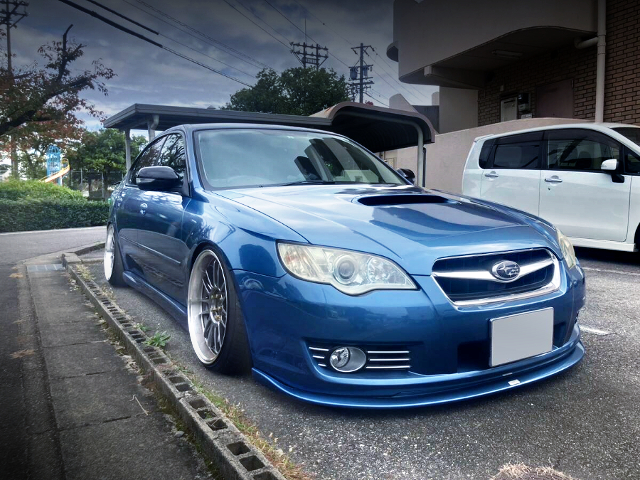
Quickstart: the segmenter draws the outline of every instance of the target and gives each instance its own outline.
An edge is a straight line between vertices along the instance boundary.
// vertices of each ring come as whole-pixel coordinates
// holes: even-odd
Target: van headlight
[[[560,246],[563,256],[567,265],[568,269],[574,268],[577,264],[577,260],[573,246],[569,239],[557,228],[557,234],[558,242]]]
[[[375,255],[365,254],[347,250],[282,242],[278,242],[277,246],[280,259],[286,270],[294,276],[307,281],[332,285],[341,292],[351,295],[359,295],[373,290],[388,289],[417,289],[416,285],[402,269],[392,261]]]

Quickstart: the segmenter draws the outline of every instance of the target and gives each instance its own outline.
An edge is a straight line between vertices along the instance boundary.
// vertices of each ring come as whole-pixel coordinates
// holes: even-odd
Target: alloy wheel
[[[205,250],[198,256],[192,270],[189,283],[188,310],[188,326],[193,347],[200,361],[206,364],[212,364],[218,357],[223,347],[227,328],[228,313],[228,295],[227,282],[223,267],[218,257],[210,250]]]

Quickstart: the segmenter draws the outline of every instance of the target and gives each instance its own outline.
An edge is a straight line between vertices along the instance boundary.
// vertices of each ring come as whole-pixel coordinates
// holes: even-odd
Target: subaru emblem
[[[498,280],[506,282],[515,280],[519,276],[520,272],[520,266],[515,262],[507,260],[495,263],[491,269],[492,275]]]

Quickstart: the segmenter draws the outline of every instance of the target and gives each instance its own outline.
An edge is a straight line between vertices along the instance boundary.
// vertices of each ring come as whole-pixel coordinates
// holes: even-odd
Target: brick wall
[[[500,122],[500,100],[515,93],[525,92],[530,94],[532,112],[536,117],[536,87],[569,79],[573,80],[574,104],[573,118],[593,120],[595,112],[596,64],[597,47],[578,50],[572,44],[553,51],[514,64],[495,71],[486,87],[480,90],[478,96],[478,125],[484,125]],[[605,105],[604,120],[608,121],[640,124],[640,0],[607,0],[607,53],[605,83]]]

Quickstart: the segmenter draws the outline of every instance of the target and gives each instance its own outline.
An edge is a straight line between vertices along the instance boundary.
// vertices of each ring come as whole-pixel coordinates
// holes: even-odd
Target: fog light
[[[339,347],[334,349],[329,360],[330,365],[336,370],[343,373],[347,373],[354,372],[362,368],[366,362],[366,355],[361,349],[353,347]]]

